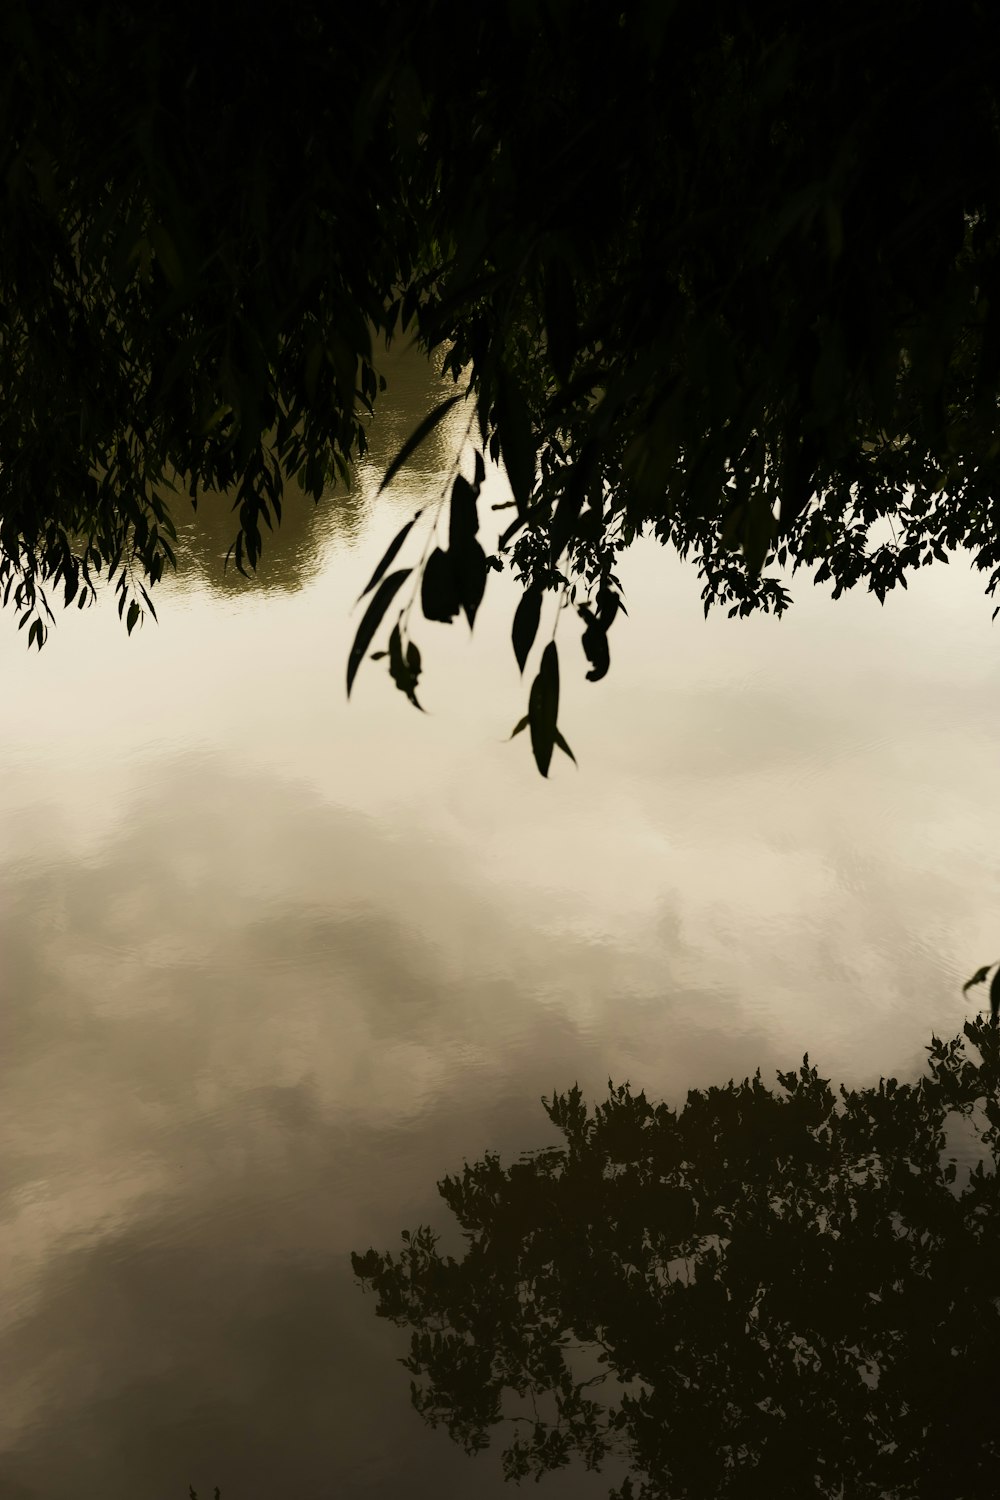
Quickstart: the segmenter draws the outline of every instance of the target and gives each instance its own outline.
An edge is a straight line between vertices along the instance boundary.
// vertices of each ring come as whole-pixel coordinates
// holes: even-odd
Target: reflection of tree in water
[[[429,1228],[405,1236],[400,1254],[354,1256],[354,1271],[378,1294],[377,1313],[413,1330],[408,1367],[416,1409],[472,1451],[488,1446],[490,1429],[505,1424],[507,1477],[539,1476],[571,1462],[623,1461],[631,1477],[610,1492],[616,1497],[926,1497],[993,1496],[997,1493],[997,1378],[1000,1373],[1000,1202],[995,1171],[1000,1125],[1000,1038],[976,1022],[965,1027],[981,1058],[974,1061],[961,1038],[931,1046],[928,1076],[917,1083],[835,1092],[806,1065],[772,1092],[759,1079],[691,1094],[679,1114],[619,1088],[591,1114],[576,1089],[544,1106],[565,1141],[506,1168],[492,1155],[439,1184],[468,1241],[461,1260],[442,1253]],[[955,1111],[968,1117],[987,1167],[961,1173],[944,1156],[946,1123]]]
[[[264,530],[264,547],[255,573],[248,568],[246,577],[239,572],[231,556],[227,566],[226,557],[236,537],[239,522],[233,508],[234,495],[213,493],[200,495],[196,513],[187,498],[180,497],[170,505],[177,525],[176,554],[180,578],[196,575],[216,591],[233,595],[253,590],[293,592],[301,588],[318,569],[324,543],[333,532],[352,539],[361,529],[362,509],[358,492],[340,489],[325,495],[318,504],[293,482],[285,484],[281,523],[271,531]]]
[[[388,351],[382,350],[377,359],[378,370],[386,377],[387,389],[378,399],[375,415],[368,430],[368,452],[365,467],[377,486],[393,458],[433,407],[458,389],[450,378],[443,378],[438,374],[444,353],[438,350],[431,361],[416,347],[395,342]],[[433,429],[408,461],[404,475],[394,482],[393,489],[439,492],[456,459],[458,447],[471,413],[460,403],[455,414]]]
[[[364,527],[372,495],[392,458],[429,410],[454,389],[450,381],[442,383],[433,364],[418,349],[393,345],[377,362],[387,382],[368,431],[369,454],[355,470],[349,490],[341,481],[316,502],[293,480],[285,484],[281,523],[270,532],[263,528],[264,548],[256,573],[245,578],[226,556],[236,537],[239,521],[233,509],[235,494],[200,494],[196,512],[181,487],[169,503],[178,532],[176,550],[180,577],[197,575],[217,591],[233,595],[252,589],[295,591],[302,587],[320,566],[323,547],[334,535],[353,542]],[[438,489],[455,456],[451,423],[435,429],[413,456],[406,474],[380,503],[395,505],[397,492],[410,504],[413,490]]]

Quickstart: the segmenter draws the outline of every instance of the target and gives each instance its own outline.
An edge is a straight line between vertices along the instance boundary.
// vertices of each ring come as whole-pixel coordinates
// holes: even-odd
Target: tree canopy
[[[877,1087],[834,1091],[807,1060],[769,1089],[759,1077],[691,1093],[679,1111],[618,1086],[592,1111],[575,1089],[544,1104],[563,1141],[506,1166],[491,1154],[438,1185],[465,1238],[460,1258],[445,1253],[430,1227],[404,1232],[399,1252],[355,1254],[354,1271],[377,1298],[376,1313],[408,1330],[412,1404],[473,1454],[502,1432],[504,1472],[509,1479],[537,1478],[572,1463],[624,1473],[610,1488],[612,1500],[724,1500],[728,1497],[870,1496],[873,1500],[992,1496],[1000,1450],[994,1414],[998,1368],[997,1237],[999,1227],[1000,1033],[978,1020],[958,1039],[931,1043],[927,1075],[912,1085],[884,1078]],[[960,1120],[967,1135],[961,1166],[948,1137]]]
[[[519,665],[538,658],[525,721],[542,772],[558,743],[558,640],[535,643],[547,595],[562,632],[579,628],[595,681],[609,669],[608,631],[621,605],[615,558],[639,532],[650,532],[698,565],[706,608],[785,610],[795,569],[840,592],[863,583],[881,598],[917,568],[968,547],[992,592],[1000,578],[1000,538],[993,502],[1000,466],[1000,42],[986,0],[816,7],[726,0],[508,0],[489,6],[375,0],[361,8],[302,6],[234,26],[230,9],[186,0],[165,10],[112,2],[79,9],[13,0],[0,18],[0,590],[41,646],[55,597],[84,605],[110,576],[130,630],[173,557],[174,529],[185,506],[206,489],[232,494],[232,564],[253,570],[291,475],[317,500],[348,481],[379,392],[378,348],[404,334],[442,353],[480,458],[404,538],[378,577],[349,667],[350,679],[381,631],[395,684],[414,700],[420,668],[410,598],[432,619],[475,618],[491,567],[512,566],[524,590],[512,628]],[[509,523],[489,558],[479,540],[481,457],[503,460],[514,498]],[[415,442],[446,413],[429,412]]]

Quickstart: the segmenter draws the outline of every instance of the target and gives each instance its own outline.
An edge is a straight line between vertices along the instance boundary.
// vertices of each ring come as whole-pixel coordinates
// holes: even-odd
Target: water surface
[[[347,706],[343,681],[357,595],[398,525],[440,493],[465,426],[457,416],[414,472],[378,498],[379,472],[433,395],[420,368],[404,363],[355,494],[320,506],[290,496],[284,530],[256,588],[220,571],[230,534],[223,504],[205,504],[184,539],[182,576],[160,591],[159,618],[128,639],[111,604],[62,618],[42,654],[28,653],[10,618],[0,636],[5,705],[0,802],[0,986],[3,1004],[0,1109],[0,1369],[0,1500],[180,1500],[189,1482],[233,1500],[279,1495],[492,1496],[504,1491],[491,1454],[471,1462],[409,1411],[400,1334],[374,1319],[350,1272],[350,1250],[395,1243],[400,1227],[445,1219],[435,1180],[493,1148],[508,1156],[545,1143],[538,1097],[578,1082],[593,1100],[611,1077],[680,1103],[687,1088],[796,1065],[807,1048],[824,1073],[854,1083],[918,1073],[931,1032],[955,1033],[968,1009],[958,987],[975,966],[1000,955],[994,802],[1000,725],[997,631],[966,563],[929,570],[882,610],[870,597],[832,602],[806,586],[786,620],[703,621],[695,572],[643,542],[622,563],[630,617],[613,628],[611,676],[592,686],[574,634],[562,627],[563,729],[579,758],[538,779],[525,737],[505,742],[527,699],[508,641],[514,591],[494,574],[477,628],[415,627],[427,670],[419,716],[369,662]],[[593,1475],[549,1479],[550,1495],[605,1493]]]

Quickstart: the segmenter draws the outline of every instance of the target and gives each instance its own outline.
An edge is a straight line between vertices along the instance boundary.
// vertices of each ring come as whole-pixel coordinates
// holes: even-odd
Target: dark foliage
[[[578,617],[594,680],[609,668],[608,629],[619,607],[615,555],[644,529],[698,561],[707,607],[784,610],[788,570],[803,569],[838,593],[862,582],[881,598],[919,566],[969,547],[993,591],[1000,563],[993,499],[1000,474],[1000,33],[986,0],[795,6],[727,0],[508,0],[488,7],[441,0],[263,12],[251,25],[216,4],[76,8],[11,0],[0,19],[0,588],[40,646],[52,593],[85,603],[102,572],[113,576],[130,630],[171,558],[177,507],[207,488],[232,493],[234,566],[253,570],[291,474],[317,499],[365,447],[365,418],[378,394],[377,340],[415,333],[426,349],[444,349],[480,451],[503,459],[517,505],[496,558],[442,505],[417,536],[409,589],[432,619],[474,618],[491,565],[510,561],[526,587],[513,644],[524,669],[543,602],[563,625]],[[534,755],[544,772],[558,737],[549,624],[527,710]],[[397,686],[416,701],[407,605],[389,661]]]

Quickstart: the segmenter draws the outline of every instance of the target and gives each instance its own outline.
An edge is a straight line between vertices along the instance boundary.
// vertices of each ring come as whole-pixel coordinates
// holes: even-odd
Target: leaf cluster
[[[840,593],[861,584],[882,600],[917,569],[968,548],[992,593],[1000,579],[1000,541],[994,498],[1000,478],[1000,36],[985,0],[957,0],[943,48],[941,7],[930,2],[813,6],[530,0],[492,7],[380,0],[348,13],[310,5],[239,28],[217,7],[181,3],[165,15],[110,1],[76,12],[13,0],[0,19],[0,590],[40,646],[51,614],[48,592],[86,604],[107,574],[131,629],[172,558],[177,508],[208,488],[232,495],[234,566],[253,571],[291,474],[316,498],[349,476],[379,390],[378,340],[414,336],[463,388],[419,425],[394,469],[467,392],[473,404],[478,454],[504,464],[516,510],[497,551],[525,588],[512,642],[522,671],[546,592],[578,619],[593,681],[607,672],[618,553],[647,531],[697,564],[706,609],[785,611],[796,570]],[[474,618],[486,580],[474,537],[427,550],[415,565],[430,619]],[[546,645],[528,700],[533,754],[544,773],[558,739],[552,709],[558,677]],[[416,669],[403,631],[386,647],[396,685],[412,698]]]
[[[400,529],[378,564],[361,597],[372,596],[356,632],[347,666],[347,691],[350,695],[359,667],[394,598],[417,571],[407,604],[400,611],[390,634],[388,648],[371,653],[373,661],[388,657],[390,674],[397,688],[419,709],[416,691],[421,669],[421,653],[409,634],[409,617],[418,594],[424,619],[450,624],[463,611],[471,631],[485,590],[489,561],[478,539],[478,501],[486,470],[481,456],[477,454],[473,481],[459,473],[451,485],[446,546],[430,545],[443,513],[439,504],[430,539],[419,569],[402,568],[387,572],[423,514],[422,509]],[[403,460],[401,455],[388,471],[382,485],[385,489]],[[445,402],[431,415],[436,422],[450,403]]]
[[[379,132],[373,119],[353,144],[350,108],[360,109],[370,86],[374,37],[355,51],[350,22],[326,23],[319,14],[299,14],[264,37],[234,26],[219,8],[183,4],[164,16],[107,3],[70,16],[61,7],[14,4],[0,18],[0,195],[0,590],[40,646],[52,615],[48,594],[84,605],[93,599],[102,577],[114,582],[130,631],[173,558],[177,510],[204,491],[228,492],[233,511],[231,557],[240,571],[254,570],[266,532],[281,522],[283,488],[290,475],[317,499],[365,447],[365,422],[378,390],[371,333],[400,267],[380,232]],[[300,106],[287,111],[275,96],[275,79],[295,77]]]

